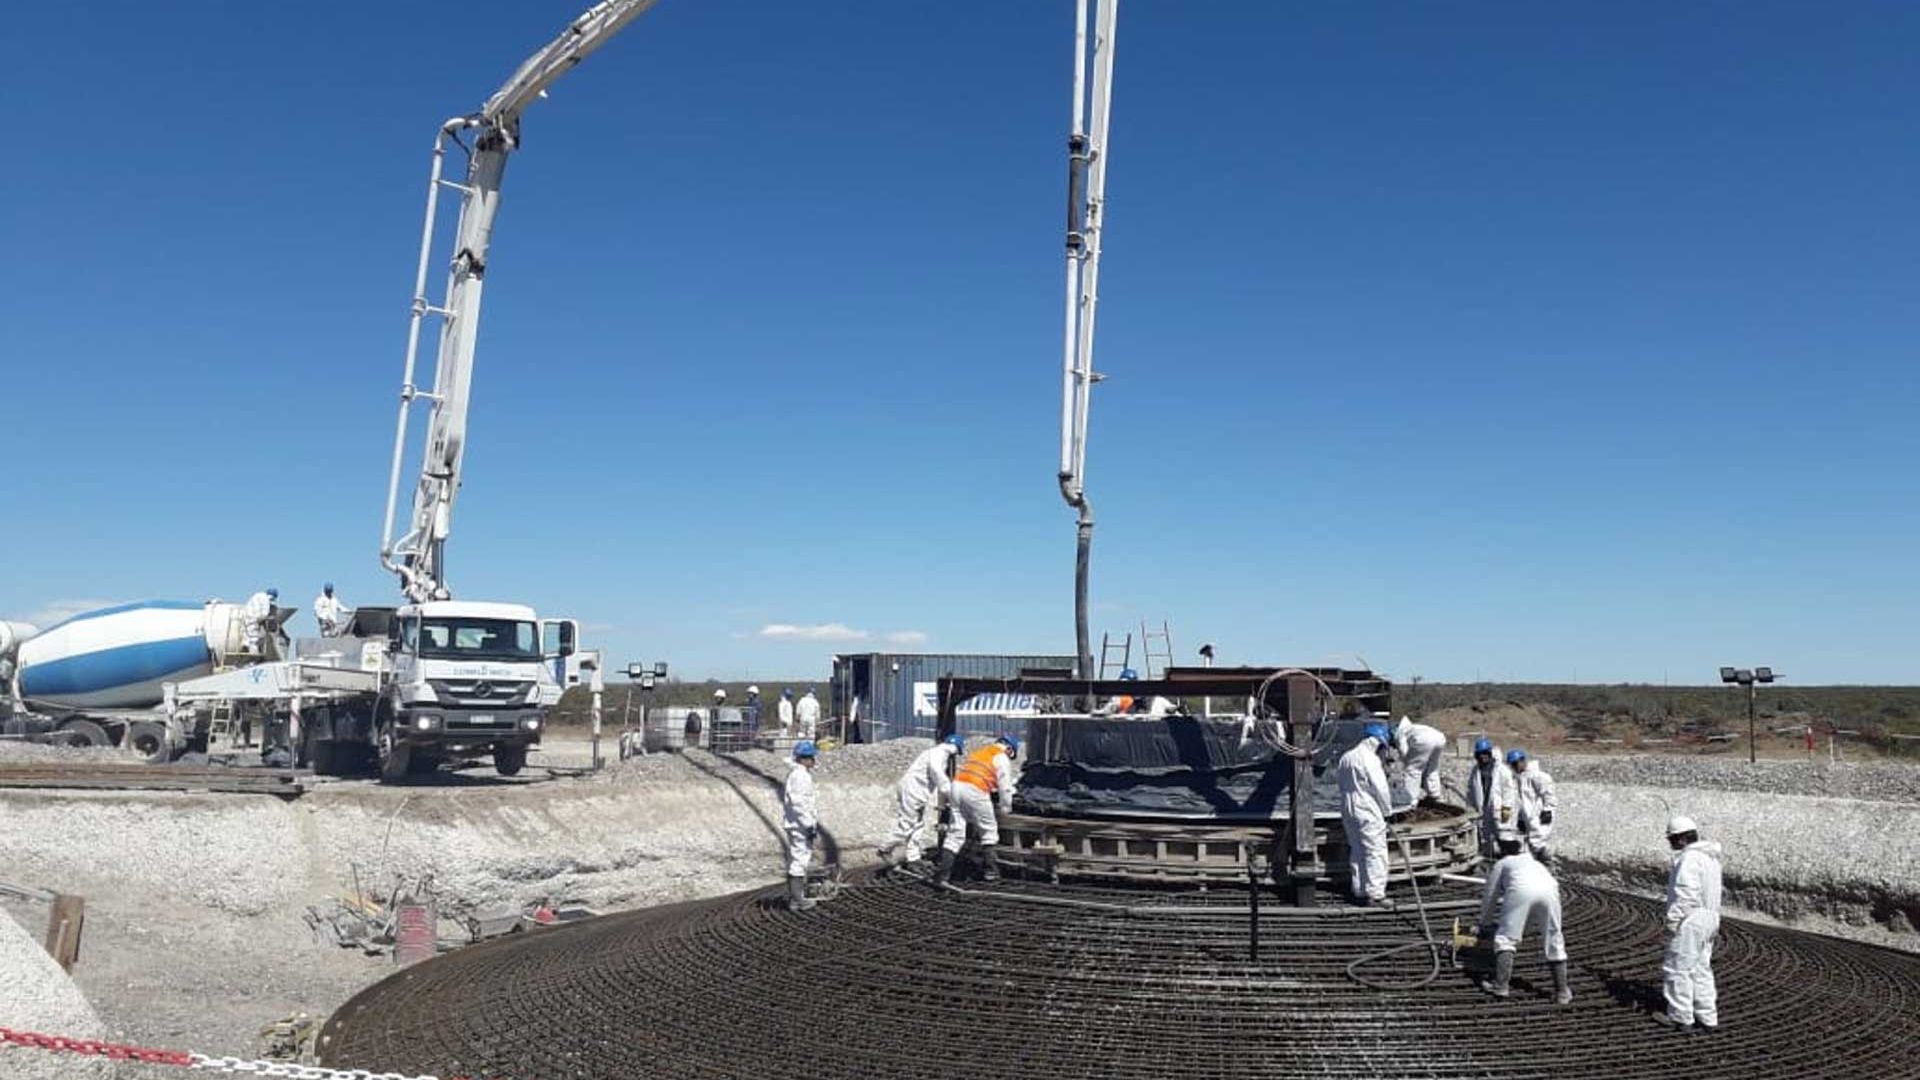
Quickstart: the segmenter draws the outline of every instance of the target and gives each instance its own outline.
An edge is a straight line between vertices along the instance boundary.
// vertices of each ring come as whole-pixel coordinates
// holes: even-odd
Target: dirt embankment
[[[73,976],[98,1010],[108,1037],[220,1053],[252,1054],[259,1025],[302,1011],[323,1017],[356,990],[390,972],[392,963],[317,942],[302,919],[307,907],[355,889],[384,890],[396,879],[431,877],[434,893],[467,904],[544,901],[614,909],[708,896],[780,881],[779,792],[788,762],[762,751],[727,759],[696,751],[634,759],[587,778],[532,784],[467,783],[389,787],[360,782],[325,785],[293,802],[253,796],[80,792],[0,792],[0,862],[8,879],[87,896],[88,919],[82,959]],[[816,776],[827,841],[851,864],[869,860],[891,822],[893,784],[924,740],[851,748],[825,754]],[[7,905],[28,926],[39,927],[45,907]]]

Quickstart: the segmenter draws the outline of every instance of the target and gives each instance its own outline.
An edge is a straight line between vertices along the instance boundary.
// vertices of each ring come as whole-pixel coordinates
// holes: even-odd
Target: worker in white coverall
[[[817,746],[810,740],[801,740],[793,748],[794,764],[783,785],[783,827],[787,856],[786,876],[789,910],[806,911],[816,903],[806,896],[806,884],[812,849],[818,830],[816,792],[812,772],[816,765]]]
[[[782,689],[782,695],[777,708],[777,714],[782,737],[790,736],[794,722],[794,705],[792,688]]]
[[[1476,740],[1474,748],[1474,763],[1466,778],[1466,803],[1478,820],[1480,855],[1490,863],[1499,857],[1498,841],[1504,837],[1519,837],[1516,818],[1517,788],[1512,772],[1498,757],[1498,751],[1487,737]]]
[[[242,609],[243,638],[247,651],[257,654],[263,654],[263,643],[278,595],[277,588],[269,588],[252,594]]]
[[[1508,998],[1516,951],[1529,927],[1538,927],[1543,936],[1543,951],[1553,977],[1556,1001],[1563,1005],[1571,1002],[1558,884],[1547,867],[1524,852],[1522,842],[1515,836],[1499,841],[1501,856],[1487,878],[1478,927],[1478,937],[1492,939],[1495,961],[1494,975],[1482,983],[1482,989],[1496,998]]]
[[[921,840],[928,805],[951,801],[951,767],[956,755],[965,748],[965,738],[956,732],[917,755],[897,784],[897,808],[895,822],[887,843],[878,852],[890,868],[916,864],[921,858],[924,846]]]
[[[340,632],[342,619],[346,609],[339,599],[335,596],[334,586],[330,581],[323,585],[322,593],[313,601],[313,613],[321,635],[325,637],[334,637]]]
[[[1524,749],[1516,748],[1508,751],[1506,761],[1514,776],[1516,791],[1516,820],[1519,833],[1533,856],[1543,862],[1550,862],[1549,841],[1554,825],[1557,802],[1552,777],[1536,762],[1531,761]]]
[[[1713,949],[1719,928],[1722,891],[1721,844],[1700,840],[1696,823],[1684,815],[1674,815],[1667,824],[1668,843],[1675,853],[1669,872],[1665,918],[1667,940],[1662,966],[1666,1012],[1655,1016],[1664,1025],[1682,1030],[1696,1026],[1710,1032],[1718,1028],[1717,989],[1711,965]]]
[[[1388,843],[1387,818],[1392,806],[1392,795],[1382,760],[1391,739],[1386,725],[1374,721],[1365,725],[1362,741],[1342,755],[1336,767],[1351,873],[1350,896],[1357,905],[1384,905],[1388,873]]]
[[[804,739],[816,739],[818,735],[818,726],[821,710],[820,704],[815,694],[814,688],[810,687],[800,700],[796,709],[800,737]]]
[[[1402,785],[1409,803],[1436,802],[1442,797],[1441,762],[1448,740],[1443,732],[1428,725],[1415,723],[1403,714],[1394,731],[1394,747],[1403,765]]]
[[[1001,735],[996,740],[966,755],[958,767],[951,789],[954,818],[948,829],[932,883],[944,887],[950,878],[956,860],[971,833],[979,844],[984,865],[983,876],[989,882],[998,880],[996,801],[1000,812],[1011,812],[1016,780],[1012,762],[1018,757],[1020,742],[1014,735]]]

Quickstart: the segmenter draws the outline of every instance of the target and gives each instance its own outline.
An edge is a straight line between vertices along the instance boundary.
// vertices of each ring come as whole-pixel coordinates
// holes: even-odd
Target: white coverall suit
[[[1696,1022],[1709,1029],[1718,1025],[1716,984],[1711,966],[1713,948],[1719,927],[1722,886],[1721,845],[1711,841],[1696,841],[1677,853],[1670,868],[1665,919],[1669,935],[1662,964],[1668,1016],[1677,1026],[1688,1027]]]
[[[1396,750],[1404,765],[1402,784],[1409,803],[1416,803],[1423,798],[1439,800],[1442,796],[1441,773],[1442,758],[1448,743],[1448,737],[1438,729],[1403,718],[1395,733]]]
[[[1556,880],[1545,866],[1526,853],[1502,857],[1490,873],[1485,889],[1479,922],[1484,929],[1491,926],[1495,952],[1515,952],[1529,926],[1539,924],[1542,930],[1545,959],[1551,962],[1567,960],[1563,933],[1561,900]]]
[[[1515,774],[1518,827],[1529,849],[1536,858],[1544,860],[1549,856],[1548,845],[1552,831],[1557,802],[1552,778],[1537,762],[1528,760],[1524,770]]]
[[[1496,747],[1493,762],[1484,770],[1476,760],[1469,770],[1465,784],[1468,807],[1479,819],[1480,853],[1487,858],[1498,858],[1498,839],[1519,837],[1515,813],[1519,793],[1513,773],[1499,758],[1499,751]]]
[[[998,843],[995,797],[1002,812],[1010,812],[1017,779],[1004,746],[996,743],[991,745],[991,779],[984,781],[964,763],[950,788],[956,819],[948,829],[942,848],[956,855],[963,849],[970,831],[983,848],[990,850]],[[967,762],[976,762],[982,751],[976,750],[968,756]],[[982,786],[982,782],[992,784],[992,790]]]
[[[321,635],[328,637],[335,636],[339,628],[339,623],[344,607],[336,596],[332,596],[323,592],[313,601],[313,613]]]
[[[956,750],[951,744],[940,742],[919,754],[897,784],[898,803],[896,819],[888,841],[888,847],[904,845],[904,858],[907,863],[917,862],[922,856],[924,847],[921,841],[926,810],[935,795],[950,798],[952,782],[947,773]]]
[[[778,718],[783,738],[790,734],[794,723],[794,704],[790,697],[783,695],[778,704]]]
[[[1386,819],[1392,804],[1392,795],[1380,754],[1381,744],[1377,738],[1368,737],[1341,756],[1336,767],[1351,871],[1350,893],[1353,897],[1376,901],[1385,897],[1388,872],[1388,836]]]
[[[787,877],[805,877],[811,858],[812,841],[818,826],[816,792],[812,771],[808,766],[795,762],[783,785],[783,828],[788,856]]]
[[[266,623],[271,618],[274,603],[265,591],[258,591],[251,596],[242,609],[243,625],[243,635],[246,649],[253,653],[261,653]]]
[[[800,728],[799,737],[805,739],[813,739],[817,737],[818,722],[820,717],[820,705],[816,696],[810,691],[800,700],[796,711]]]

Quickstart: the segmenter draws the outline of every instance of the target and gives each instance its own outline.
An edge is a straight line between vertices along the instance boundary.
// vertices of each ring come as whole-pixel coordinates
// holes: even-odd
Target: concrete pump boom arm
[[[403,592],[415,602],[451,598],[443,563],[454,501],[460,487],[473,365],[490,238],[506,159],[520,144],[520,114],[551,85],[658,0],[603,0],[575,19],[557,38],[525,61],[476,114],[449,119],[438,129],[433,146],[426,210],[413,298],[381,546],[381,565],[399,576]],[[395,539],[394,526],[412,401],[422,396],[433,403],[407,532]],[[441,188],[460,192],[461,203],[445,297],[439,305],[430,304],[426,293]],[[441,319],[432,390],[420,390],[414,380],[422,325],[429,316]],[[442,177],[446,146],[450,138],[468,152],[466,176],[460,183]]]

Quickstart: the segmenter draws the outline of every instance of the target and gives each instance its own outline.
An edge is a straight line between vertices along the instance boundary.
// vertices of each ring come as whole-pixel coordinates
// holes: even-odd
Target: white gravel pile
[[[1687,813],[1699,822],[1703,835],[1725,846],[1723,865],[1730,902],[1784,919],[1814,914],[1850,926],[1874,926],[1909,935],[1920,916],[1920,804],[1707,789],[1683,789],[1563,780],[1564,760],[1554,769],[1561,808],[1554,827],[1558,852],[1577,870],[1644,887],[1664,884],[1669,851],[1662,834],[1670,812]]]
[[[22,1031],[87,1038],[100,1038],[105,1028],[81,991],[26,929],[4,912],[0,912],[0,1026]],[[0,1075],[12,1080],[66,1080],[73,1077],[100,1078],[114,1075],[110,1063],[32,1049],[0,1046]]]
[[[77,747],[25,742],[14,739],[0,739],[0,763],[91,763],[136,762],[142,759],[130,752],[116,747]]]
[[[1576,781],[1599,784],[1624,784],[1668,788],[1701,788],[1717,790],[1834,797],[1920,804],[1920,766],[1890,762],[1828,763],[1823,750],[1812,760],[1768,760],[1750,764],[1744,757],[1636,754],[1612,756],[1590,755],[1558,755],[1543,761],[1557,781]]]

